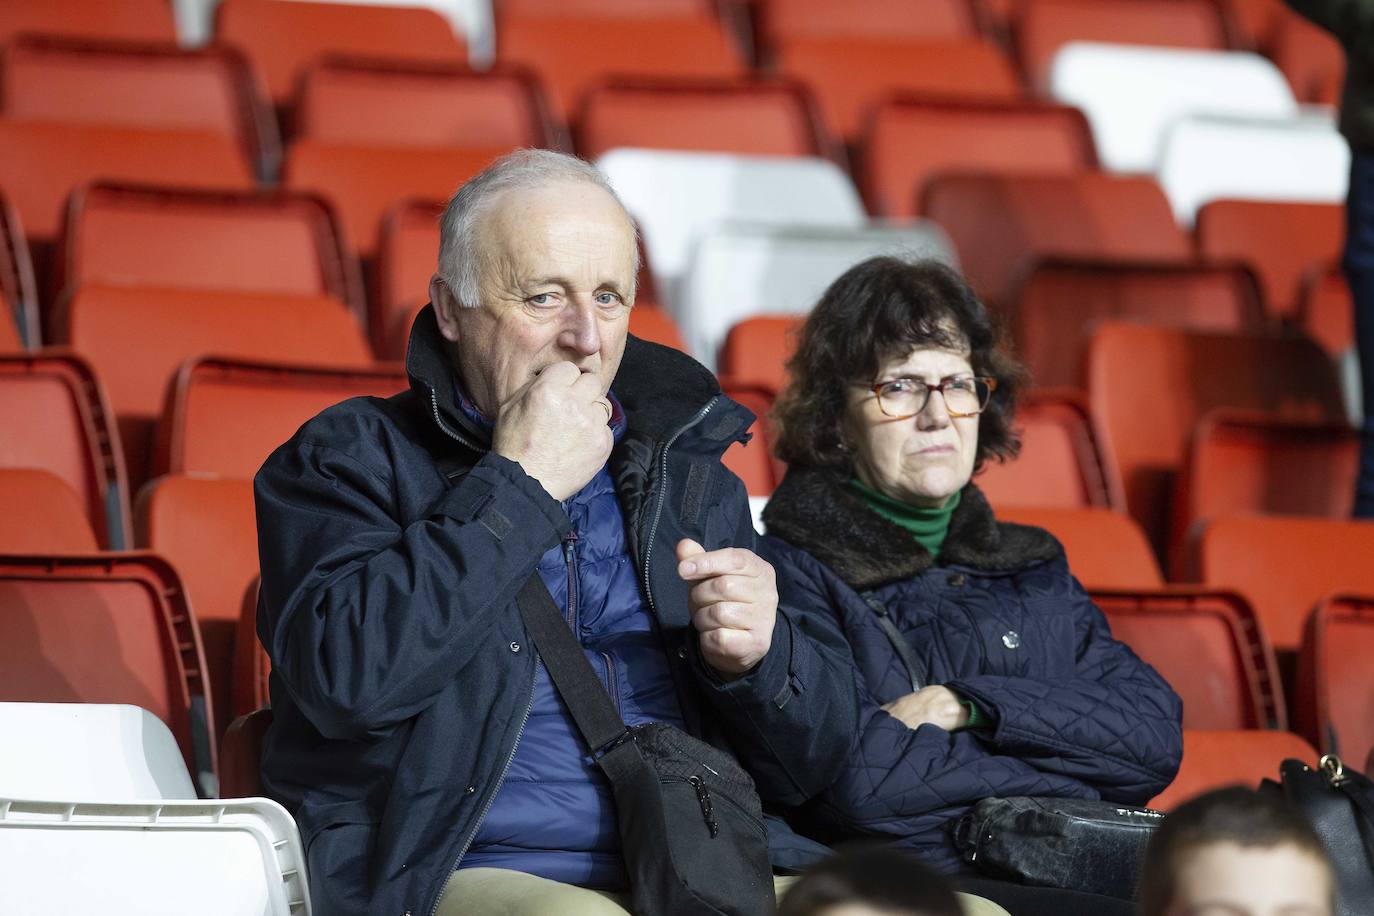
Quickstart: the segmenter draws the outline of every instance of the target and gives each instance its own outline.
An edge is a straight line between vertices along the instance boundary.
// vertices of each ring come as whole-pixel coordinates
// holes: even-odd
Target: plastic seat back
[[[741,78],[747,72],[740,55],[718,20],[708,16],[581,17],[574,15],[523,15],[513,12],[498,19],[498,53],[500,61],[521,64],[536,72],[544,85],[555,116],[568,120],[576,110],[584,91],[610,76],[721,78]]]
[[[926,189],[924,213],[948,231],[970,284],[992,304],[1009,303],[1019,276],[1033,261],[1049,258],[1097,258],[1183,264],[1191,260],[1191,242],[1175,222],[1161,189],[1149,178],[1086,173],[1072,176],[957,174],[936,177]]]
[[[1299,108],[1283,75],[1273,63],[1255,53],[1074,42],[1061,48],[1055,55],[1049,78],[1051,97],[1082,109],[1092,126],[1096,148],[1104,167],[1115,172],[1149,172],[1155,170],[1165,134],[1181,114],[1291,118],[1297,115]]]
[[[787,386],[786,364],[795,351],[796,337],[804,320],[800,315],[758,315],[739,321],[730,328],[720,349],[718,373],[732,385],[769,391],[774,398]]]
[[[1163,576],[1145,535],[1128,515],[1104,508],[1030,507],[1005,507],[998,505],[997,518],[1002,521],[1043,528],[1055,536],[1064,547],[1072,574],[1088,589],[1148,589],[1164,586]]]
[[[759,6],[759,38],[766,48],[781,48],[798,39],[835,38],[922,39],[947,39],[970,38],[978,34],[974,6],[964,0],[819,0],[764,0]]]
[[[177,39],[170,5],[163,0],[122,0],[118,3],[111,3],[106,0],[6,0],[0,7],[0,42],[5,42],[20,34],[35,33],[97,39],[115,39],[170,43]]]
[[[222,795],[227,798],[244,798],[264,795],[261,784],[260,766],[263,744],[267,731],[273,720],[270,708],[260,708],[237,717],[226,730],[220,746],[220,764]]]
[[[597,162],[642,230],[644,243],[658,289],[673,316],[680,317],[679,304],[684,301],[681,287],[694,247],[706,232],[725,222],[751,222],[761,226],[860,228],[867,222],[860,199],[847,176],[833,162],[812,158],[755,157],[713,153],[620,149],[602,156]]]
[[[811,97],[800,84],[780,81],[752,82],[697,80],[653,80],[620,78],[587,91],[583,97],[573,133],[579,154],[591,160],[612,149],[624,147],[707,151],[756,155],[795,156],[823,156],[829,152],[830,142],[823,134]]]
[[[49,242],[58,235],[69,193],[79,185],[95,180],[158,184],[173,187],[203,187],[230,190],[250,190],[254,185],[253,171],[236,140],[223,134],[0,120],[0,181],[19,213],[30,241]]]
[[[326,56],[352,56],[460,64],[468,59],[464,40],[455,34],[447,21],[432,9],[350,3],[298,2],[283,3],[276,0],[222,0],[216,15],[216,42],[239,48],[247,56],[274,105],[283,106],[291,101],[300,77],[309,65]]]
[[[1092,425],[1086,402],[1078,391],[1042,389],[1031,392],[1018,409],[1014,424],[1021,437],[1021,450],[1014,460],[1003,463],[989,460],[976,478],[979,486],[998,510],[1009,507],[1046,507],[1075,508],[1108,507],[1121,508],[1124,504],[1120,482],[1106,461]]]
[[[858,139],[869,110],[893,92],[911,93],[958,100],[1012,102],[1022,97],[1022,89],[1008,56],[995,44],[979,39],[928,40],[922,39],[901,40],[887,35],[868,38],[810,38],[789,40],[778,50],[778,70],[812,87],[829,127],[851,142]]]
[[[994,102],[955,102],[907,97],[887,101],[874,108],[861,140],[859,157],[864,195],[874,216],[905,218],[923,213],[922,204],[929,181],[941,172],[956,170],[995,174],[1072,175],[1097,166],[1089,125],[1081,112],[1067,106]]]
[[[64,703],[36,703],[0,702],[0,725],[12,746],[24,748],[24,752],[0,755],[0,795],[11,798],[88,800],[109,802],[160,799],[193,799],[197,796],[184,758],[167,725],[148,710],[129,705],[72,702]]]
[[[65,235],[65,281],[71,288],[85,284],[251,292],[333,297],[343,304],[361,309],[361,282],[357,263],[344,250],[337,219],[322,200],[299,193],[220,193],[156,188],[98,185],[76,192],[71,201]]]
[[[1104,321],[1123,320],[1203,330],[1237,331],[1258,329],[1263,324],[1259,294],[1253,275],[1236,265],[1204,267],[1103,260],[1051,260],[1035,265],[1015,292],[1010,310],[1018,352],[1038,386],[1082,387],[1086,382],[1085,367],[1088,342],[1095,328]]]
[[[199,632],[185,593],[173,568],[152,554],[126,553],[86,556],[0,556],[0,679],[4,697],[13,701],[122,703],[146,708],[169,726],[192,773],[197,772],[196,743],[209,749],[204,765],[213,768],[215,735],[204,728],[214,708],[204,678],[205,665]]]
[[[769,414],[773,402],[768,392],[754,389],[731,387],[725,390],[726,394],[755,414],[756,420],[750,428],[753,438],[747,443],[733,443],[721,458],[725,466],[742,479],[750,497],[768,497],[782,478],[783,468],[772,456]]]
[[[45,37],[15,42],[0,55],[0,110],[8,118],[144,128],[200,131],[228,135],[241,144],[247,157],[263,177],[273,176],[280,162],[281,149],[275,120],[269,107],[256,93],[247,64],[239,55],[224,49],[181,50],[160,45],[73,41]]]
[[[0,553],[90,553],[99,549],[95,535],[80,498],[66,482],[51,472],[36,468],[16,468],[0,467],[0,504],[5,507],[0,516]]]
[[[1302,284],[1308,273],[1339,262],[1346,229],[1343,204],[1334,203],[1309,203],[1292,201],[1214,200],[1202,206],[1197,214],[1195,237],[1199,256],[1211,262],[1238,261],[1250,268],[1259,280],[1266,309],[1272,316],[1291,319],[1297,316]]]
[[[1320,602],[1307,620],[1299,659],[1295,708],[1296,728],[1324,753],[1334,753],[1353,763],[1366,759],[1374,749],[1374,673],[1368,661],[1374,656],[1374,597],[1331,596]]]
[[[1297,319],[1304,332],[1318,342],[1334,358],[1350,352],[1355,345],[1354,330],[1354,307],[1348,282],[1343,272],[1337,267],[1325,271],[1315,272],[1304,285],[1304,291]]]
[[[1283,8],[1278,17],[1270,53],[1289,81],[1297,98],[1303,102],[1330,105],[1338,105],[1346,67],[1346,56],[1340,42],[1330,33],[1292,11]]]
[[[208,357],[188,360],[177,371],[170,388],[162,421],[158,465],[161,472],[182,475],[217,475],[251,480],[271,452],[292,437],[304,423],[330,406],[356,396],[387,397],[407,389],[408,380],[401,364],[344,366],[312,365],[296,362],[264,362]]]
[[[1168,681],[1184,702],[1184,726],[1190,728],[1252,728],[1285,727],[1287,719],[1283,691],[1273,650],[1251,607],[1240,594],[1191,586],[1171,586],[1140,590],[1093,589],[1092,598],[1108,617],[1114,636],[1127,644]]]
[[[132,542],[125,471],[118,431],[103,388],[88,362],[74,355],[51,350],[27,355],[0,355],[0,468],[41,468],[60,478],[76,496],[100,546],[109,549],[127,548]]]
[[[554,138],[540,87],[530,72],[517,68],[502,68],[483,72],[452,65],[326,60],[310,68],[304,75],[295,114],[296,136],[321,142],[373,146],[474,147],[483,149],[552,146]]]
[[[661,309],[650,306],[637,306],[630,312],[629,332],[637,337],[687,352],[687,347],[680,330],[673,318]]]
[[[900,227],[834,228],[743,225],[721,226],[705,230],[699,237],[682,284],[682,298],[672,307],[693,355],[710,368],[715,365],[715,356],[733,325],[752,316],[768,313],[806,314],[835,279],[851,267],[874,256],[896,254],[909,258],[930,258],[957,267],[953,250],[940,228],[926,220]]]
[[[1315,768],[1318,754],[1306,741],[1291,732],[1264,730],[1207,730],[1185,729],[1183,759],[1178,775],[1167,789],[1149,803],[1150,807],[1166,811],[1209,790],[1240,784],[1253,787],[1263,779],[1275,779],[1284,759],[1300,759]]]
[[[1364,521],[1273,516],[1234,516],[1215,519],[1204,528],[1200,544],[1200,568],[1204,583],[1242,591],[1252,600],[1277,650],[1290,653],[1297,651],[1306,617],[1322,597],[1333,593],[1374,594],[1374,565],[1368,561],[1374,550],[1374,526]]]
[[[1228,47],[1223,17],[1219,6],[1212,0],[1027,0],[1021,6],[1016,33],[1019,56],[1033,85],[1045,85],[1055,53],[1069,42],[1105,42],[1221,51]]]
[[[397,204],[384,217],[378,245],[375,293],[372,298],[369,324],[376,352],[383,358],[403,360],[414,315],[429,300],[428,284],[436,269],[440,234],[439,221],[446,206],[445,202],[416,200]]]
[[[1282,417],[1339,422],[1344,415],[1343,396],[1331,362],[1315,343],[1300,337],[1205,332],[1107,322],[1095,333],[1089,348],[1089,390],[1095,426],[1124,485],[1127,509],[1142,525],[1162,556],[1169,528],[1168,509],[1195,423],[1209,410],[1222,407],[1253,409]]]
[[[0,314],[0,335],[11,329],[13,334],[5,350],[12,351],[37,348],[40,342],[37,289],[32,261],[24,232],[17,212],[4,195],[0,193]]]
[[[1191,226],[1200,207],[1215,199],[1244,199],[1341,203],[1346,198],[1350,157],[1349,148],[1331,120],[1325,114],[1279,121],[1197,116],[1181,117],[1168,132],[1157,176],[1180,223]]]

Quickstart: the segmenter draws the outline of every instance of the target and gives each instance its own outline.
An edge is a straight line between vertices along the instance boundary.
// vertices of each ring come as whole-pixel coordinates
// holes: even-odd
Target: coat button
[[[959,587],[964,585],[966,581],[965,575],[961,573],[956,572],[950,574],[947,578],[947,584],[952,587]]]
[[[466,789],[466,794],[471,795],[476,792],[476,787],[470,784]]]
[[[517,654],[521,649],[521,645],[517,642],[511,642],[509,645],[510,651]]]
[[[1002,637],[1002,642],[1007,649],[1015,649],[1019,647],[1021,643],[1021,639],[1016,631],[1012,630],[1005,633]]]
[[[688,652],[685,646],[678,648],[677,654],[679,659],[686,660],[688,657]]]

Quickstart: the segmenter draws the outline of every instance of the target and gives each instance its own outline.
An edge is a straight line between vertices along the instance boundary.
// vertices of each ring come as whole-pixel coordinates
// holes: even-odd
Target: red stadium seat
[[[1124,508],[1123,491],[1119,480],[1105,460],[1091,423],[1086,402],[1078,391],[1042,389],[1030,394],[1019,407],[1013,425],[1021,437],[1021,450],[1014,460],[1003,463],[994,460],[986,463],[976,481],[993,505],[1000,510],[1011,507]]]
[[[332,297],[362,313],[362,292],[358,263],[344,250],[337,218],[322,200],[295,192],[249,193],[182,191],[162,188],[98,185],[75,192],[70,203],[65,235],[64,276],[69,288],[87,284],[251,292]]]
[[[776,397],[786,386],[787,380],[785,365],[794,352],[796,336],[805,318],[792,315],[762,315],[740,321],[731,328],[721,348],[718,363],[720,375],[731,385],[764,390]]]
[[[1282,318],[1293,318],[1297,313],[1302,283],[1306,274],[1339,261],[1345,233],[1344,207],[1339,204],[1267,201],[1220,200],[1204,204],[1197,214],[1195,232],[1198,254],[1204,261],[1215,262],[1239,261],[1249,267],[1259,279],[1265,307],[1269,314]]]
[[[20,34],[35,33],[97,39],[115,39],[170,43],[177,40],[171,6],[166,0],[121,0],[117,4],[104,0],[5,0],[0,6],[0,44]]]
[[[745,76],[746,69],[737,50],[719,22],[710,16],[672,17],[648,16],[609,18],[568,15],[520,15],[510,12],[497,19],[497,54],[500,61],[524,65],[537,73],[545,86],[554,115],[566,120],[575,112],[583,92],[608,77],[623,75],[663,77],[731,78]]]
[[[138,547],[153,550],[173,563],[194,609],[202,638],[210,691],[218,699],[214,731],[220,734],[231,720],[232,675],[235,656],[234,644],[244,591],[258,574],[258,556],[252,484],[250,479],[221,479],[206,477],[170,476],[156,479],[141,491],[136,509],[136,535]],[[225,417],[224,423],[237,425],[234,419]]]
[[[638,305],[630,311],[629,332],[634,336],[686,352],[687,348],[680,331],[670,315],[658,308],[651,305]]]
[[[541,89],[530,72],[517,68],[500,68],[479,72],[456,64],[386,63],[329,60],[309,68],[303,79],[295,114],[296,136],[328,144],[488,149],[553,146],[555,138]]]
[[[442,201],[416,201],[402,202],[392,208],[384,218],[377,253],[376,285],[370,313],[370,328],[376,352],[385,359],[404,359],[413,317],[428,300],[428,284],[436,268],[440,234],[439,220],[446,206]]]
[[[220,744],[220,792],[222,798],[238,798],[259,797],[264,795],[261,783],[261,755],[266,733],[272,722],[272,714],[270,709],[263,708],[254,710],[235,719],[224,734]]]
[[[203,677],[204,657],[196,621],[176,573],[167,562],[149,553],[106,554],[85,556],[0,556],[0,694],[12,701],[121,703],[144,707],[164,721],[174,735],[193,774],[200,769],[194,747],[198,744],[209,749],[202,768],[214,770],[216,735],[204,726],[212,719],[213,701]]]
[[[1303,331],[1319,343],[1329,355],[1337,358],[1354,347],[1354,308],[1347,280],[1339,267],[1324,271],[1317,271],[1310,275],[1305,283],[1298,315],[1298,322]]]
[[[93,553],[99,548],[83,503],[73,489],[63,479],[48,471],[36,468],[20,468],[0,467],[0,505],[5,508],[0,514],[0,554],[25,553]]]
[[[1063,44],[1075,41],[1091,41],[1224,51],[1228,46],[1221,9],[1214,0],[1024,0],[1019,13],[1016,34],[1020,60],[1032,85],[1043,86],[1055,54]]]
[[[81,41],[40,37],[18,41],[0,51],[0,112],[7,118],[151,129],[187,130],[221,134],[236,139],[262,178],[274,177],[282,151],[272,110],[258,97],[247,63],[237,54],[224,49],[181,50],[163,45]]]
[[[37,289],[28,245],[16,211],[4,196],[0,193],[0,313],[0,334],[13,332],[8,345],[2,349],[10,351],[27,348],[36,348],[40,342]]]
[[[108,549],[127,548],[132,542],[125,470],[114,416],[108,405],[104,389],[88,362],[73,354],[50,350],[24,355],[0,355],[0,468],[42,468],[61,478],[76,495],[101,547]]]
[[[1096,332],[1089,346],[1089,391],[1095,426],[1124,485],[1128,510],[1142,525],[1162,556],[1169,531],[1168,514],[1177,472],[1182,468],[1194,425],[1210,409],[1222,407],[1247,408],[1285,417],[1341,423],[1346,408],[1333,365],[1316,344],[1302,337],[1214,333],[1108,322]]]
[[[1308,619],[1299,656],[1295,697],[1295,728],[1324,753],[1334,753],[1353,763],[1366,759],[1374,749],[1374,668],[1369,664],[1374,655],[1374,597],[1337,596],[1321,601]]]
[[[76,291],[67,304],[64,339],[93,361],[106,383],[120,426],[130,480],[137,484],[146,479],[153,422],[160,412],[166,388],[184,359],[207,354],[267,360],[284,360],[322,364],[368,366],[372,357],[358,321],[333,298],[219,292],[123,288],[87,285]]]
[[[1221,5],[1233,47],[1244,50],[1257,50],[1269,48],[1280,25],[1280,20],[1284,13],[1284,6],[1281,0],[1222,0]]]
[[[1071,107],[1022,103],[939,101],[909,97],[890,100],[875,107],[860,140],[859,159],[860,185],[871,213],[879,217],[906,218],[921,215],[923,197],[929,181],[940,172],[954,169],[999,174],[1073,175],[1098,165],[1089,126],[1082,113]]]
[[[218,475],[250,480],[272,451],[292,437],[300,426],[324,409],[354,396],[386,397],[404,391],[409,385],[403,368],[396,363],[353,368],[260,362],[209,357],[189,360],[175,373],[159,429],[158,470],[175,475]]]
[[[20,335],[20,330],[16,321],[12,320],[11,315],[15,311],[6,294],[0,291],[0,354],[22,352],[27,349],[24,341]]]
[[[274,105],[288,106],[306,67],[327,56],[345,56],[458,64],[468,60],[464,40],[454,34],[447,20],[431,8],[323,2],[280,2],[276,0],[222,0],[216,14],[216,43],[240,48],[249,59]]]
[[[235,716],[240,717],[270,705],[270,683],[271,661],[259,640],[256,629],[256,619],[260,580],[256,576],[243,595],[235,642],[232,706]]]
[[[1344,80],[1346,65],[1345,53],[1339,41],[1332,35],[1294,12],[1281,8],[1270,54],[1289,82],[1298,101],[1329,105],[1338,105]]]
[[[1085,364],[1088,341],[1097,325],[1105,320],[1126,320],[1205,330],[1236,331],[1258,329],[1262,323],[1259,295],[1253,275],[1238,266],[1205,267],[1104,260],[1049,260],[1035,265],[1015,292],[1011,309],[1017,350],[1038,386],[1082,387],[1085,382]]]
[[[898,92],[969,101],[1016,102],[1022,95],[1022,88],[1009,58],[996,44],[980,39],[933,40],[929,39],[904,40],[885,35],[868,38],[802,38],[789,40],[778,50],[777,67],[779,71],[808,84],[814,91],[829,127],[850,142],[858,140],[869,110],[888,96]]]
[[[621,79],[588,90],[582,100],[573,132],[579,154],[591,160],[614,148],[630,147],[785,156],[822,156],[831,153],[831,143],[824,133],[808,90],[796,83],[779,81],[755,82],[690,79]]]
[[[1272,646],[1267,641],[1254,611],[1240,594],[1181,585],[1143,590],[1094,589],[1091,596],[1108,618],[1116,638],[1126,643],[1167,680],[1184,701],[1184,726],[1191,728],[1249,728],[1286,727],[1284,695]]]
[[[1164,579],[1147,539],[1137,525],[1124,513],[1104,508],[999,506],[996,511],[998,520],[1042,528],[1054,535],[1064,547],[1071,571],[1084,587],[1091,589],[1146,589],[1163,587]]]
[[[581,17],[629,18],[640,17],[657,18],[672,16],[686,18],[714,16],[714,0],[501,0],[501,12],[521,16],[550,16],[573,15]]]
[[[1317,760],[1316,750],[1297,735],[1284,731],[1256,730],[1232,730],[1204,731],[1185,729],[1183,760],[1177,777],[1167,789],[1149,803],[1152,808],[1168,811],[1206,791],[1239,784],[1253,789],[1262,779],[1278,779],[1280,764],[1287,758],[1299,759],[1315,767]]]
[[[356,146],[299,140],[289,148],[283,181],[287,188],[315,193],[330,201],[341,216],[350,245],[363,259],[371,259],[377,253],[384,216],[392,207],[412,199],[448,199],[460,186],[509,149],[413,148]]]
[[[870,39],[949,39],[972,38],[978,33],[974,6],[967,0],[763,0],[758,5],[759,39],[765,49],[779,49],[798,39],[863,38]]]
[[[750,430],[754,437],[747,444],[735,443],[728,448],[722,459],[726,467],[740,477],[751,497],[768,497],[780,482],[785,468],[773,458],[769,414],[771,407],[771,399],[768,392],[744,388],[729,387],[724,391],[727,395],[753,412],[757,418]]]

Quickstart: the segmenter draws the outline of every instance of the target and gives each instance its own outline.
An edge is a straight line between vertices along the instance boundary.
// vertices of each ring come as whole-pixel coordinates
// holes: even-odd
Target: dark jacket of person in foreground
[[[538,663],[514,601],[517,591],[570,529],[565,509],[516,464],[488,451],[486,433],[461,411],[432,310],[418,318],[409,349],[410,390],[390,399],[358,398],[324,411],[271,456],[255,480],[263,575],[258,632],[272,659],[271,693],[275,722],[266,739],[263,774],[266,790],[294,813],[305,844],[316,912],[427,916],[471,843],[502,783],[529,716]],[[831,783],[851,750],[856,704],[837,635],[780,605],[769,654],[744,677],[723,683],[701,661],[673,546],[681,538],[695,538],[708,549],[757,546],[741,482],[718,461],[726,448],[745,434],[753,416],[724,396],[708,371],[678,352],[630,338],[613,389],[628,423],[609,463],[641,589],[658,626],[686,725],[695,734],[731,750],[751,771],[766,802],[796,806]]]
[[[872,511],[836,471],[793,467],[764,510],[771,560],[777,566],[785,603],[829,610],[848,641],[860,700],[860,742],[839,780],[806,812],[815,833],[832,840],[859,835],[892,839],[947,873],[964,869],[947,830],[950,822],[983,798],[1031,795],[1144,803],[1170,783],[1181,760],[1181,701],[1162,678],[1123,644],[1111,638],[1106,620],[1068,570],[1061,544],[1042,529],[999,522],[975,484],[965,485],[938,558],[932,556],[903,529]],[[912,729],[879,707],[922,686],[941,684],[975,703],[987,724],[950,732],[930,723]],[[890,615],[915,656],[917,685],[879,623],[875,603]]]

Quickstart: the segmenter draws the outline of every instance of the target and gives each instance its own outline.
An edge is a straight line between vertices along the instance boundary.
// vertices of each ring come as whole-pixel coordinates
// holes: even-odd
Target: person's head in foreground
[[[1171,811],[1151,840],[1141,874],[1139,897],[1141,916],[1331,916],[1335,907],[1335,879],[1322,843],[1302,814],[1277,795],[1237,786],[1208,792]]]
[[[849,270],[827,290],[808,319],[789,369],[793,381],[775,411],[781,430],[776,452],[787,463],[844,472],[872,491],[899,503],[925,508],[943,507],[989,458],[1014,456],[1018,446],[1010,424],[1023,372],[999,347],[989,313],[955,271],[933,260],[910,262],[894,257],[875,257]]]
[[[948,880],[911,855],[894,848],[867,844],[855,844],[811,868],[788,890],[779,907],[777,916],[961,916],[962,910]]]

